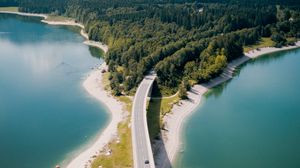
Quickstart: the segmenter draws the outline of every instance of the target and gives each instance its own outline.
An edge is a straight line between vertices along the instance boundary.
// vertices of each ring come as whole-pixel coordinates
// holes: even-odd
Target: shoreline
[[[71,158],[69,164],[68,162],[66,168],[80,168],[91,167],[92,161],[104,151],[106,146],[114,139],[118,136],[118,124],[125,119],[124,118],[125,113],[123,109],[123,104],[116,99],[107,91],[105,89],[102,83],[103,73],[101,71],[108,68],[105,62],[96,69],[89,72],[87,78],[84,80],[82,85],[89,95],[93,97],[102,103],[106,107],[109,114],[110,118],[107,125],[103,129],[96,139],[98,139],[81,152],[75,155],[75,157]],[[96,47],[102,50],[105,55],[108,51],[108,46],[100,42],[89,40],[89,36],[85,31],[84,25],[75,22],[75,20],[61,21],[58,22],[54,21],[46,21],[47,17],[40,21],[49,25],[68,26],[76,26],[80,28],[80,35],[84,37],[85,41],[82,43],[88,46]]]
[[[85,39],[84,44],[90,46],[99,48],[104,51],[105,55],[108,51],[108,47],[107,45],[100,42],[89,40],[88,34],[85,32],[85,28],[83,24],[75,22],[75,20],[57,21],[47,21],[48,15],[46,14],[27,13],[21,12],[3,11],[0,11],[0,14],[13,14],[23,16],[35,17],[39,17],[44,18],[40,21],[43,23],[56,26],[75,26],[81,28],[80,33],[80,35],[84,37]]]
[[[182,146],[182,134],[184,123],[188,120],[186,120],[202,102],[202,97],[207,91],[213,87],[230,80],[236,67],[252,59],[268,54],[281,51],[294,49],[300,47],[300,42],[298,41],[295,46],[291,46],[279,48],[269,47],[261,48],[260,51],[256,50],[252,50],[246,53],[244,57],[239,58],[230,63],[226,69],[227,73],[220,77],[206,84],[193,86],[191,90],[188,93],[189,100],[182,100],[177,104],[174,105],[170,113],[163,118],[163,121],[166,125],[167,131],[161,131],[164,143],[164,148],[166,148],[166,152],[159,152],[157,156],[155,156],[155,160],[158,160],[158,167],[167,167],[174,163],[176,157]],[[101,71],[108,66],[104,63],[97,69],[91,71],[83,83],[83,86],[87,92],[105,105],[108,109],[111,118],[107,126],[103,130],[97,139],[92,145],[72,159],[67,165],[68,168],[89,166],[94,157],[100,154],[102,149],[117,135],[117,126],[119,122],[123,121],[124,117],[124,112],[122,103],[117,100],[106,91],[103,85],[101,85],[102,75]],[[0,11],[0,13],[15,14],[25,16],[40,17],[45,18],[40,21],[42,22],[51,25],[77,26],[81,28],[80,33],[85,39],[84,44],[102,49],[106,54],[108,50],[108,46],[103,43],[89,40],[88,35],[84,30],[84,25],[69,20],[67,21],[49,21],[45,20],[48,16],[44,14],[37,14],[17,12],[10,12]]]
[[[49,17],[45,14],[41,14],[31,13],[18,12],[8,11],[0,11],[0,13],[5,14],[13,14],[23,16],[38,17],[40,17],[44,19],[46,19]]]
[[[300,48],[300,41],[296,41],[295,46],[288,46],[280,48],[271,47],[267,47],[261,48],[257,50],[252,50],[244,54],[244,56],[237,59],[229,63],[222,74],[218,77],[205,84],[201,84],[194,85],[188,93],[188,100],[180,100],[178,104],[174,104],[173,108],[172,108],[170,113],[164,116],[163,121],[166,129],[161,130],[162,140],[155,142],[155,144],[158,143],[158,151],[159,151],[155,157],[157,167],[172,167],[173,163],[175,162],[179,152],[183,152],[183,137],[182,135],[184,124],[187,120],[189,116],[191,116],[203,101],[202,100],[204,94],[208,92],[212,88],[221,84],[233,78],[233,75],[236,68],[252,59],[253,59],[272,53]]]
[[[75,157],[71,158],[69,164],[68,162],[66,168],[82,168],[91,167],[92,161],[98,156],[103,153],[106,146],[114,139],[118,136],[118,124],[125,119],[124,118],[125,113],[123,109],[123,104],[116,99],[107,91],[105,89],[102,83],[103,74],[102,71],[108,68],[105,62],[96,69],[89,72],[87,78],[84,80],[82,85],[89,95],[93,97],[102,103],[106,107],[109,114],[110,118],[107,125],[103,129],[99,135],[98,134],[97,140],[81,152],[75,155]],[[45,17],[41,22],[51,25],[76,26],[80,28],[80,35],[84,37],[85,41],[82,43],[88,46],[96,47],[102,50],[105,55],[108,51],[108,46],[100,42],[89,40],[88,34],[85,31],[84,25],[77,23],[73,20],[63,21],[55,22],[57,21],[47,21]]]
[[[95,156],[102,154],[104,149],[110,141],[118,136],[118,130],[117,128],[119,123],[124,120],[125,112],[122,103],[113,97],[109,92],[105,90],[104,86],[101,84],[103,75],[102,74],[102,70],[107,69],[105,61],[101,66],[96,69],[89,72],[87,78],[84,80],[82,85],[89,95],[93,97],[102,103],[106,107],[109,114],[110,118],[107,125],[103,129],[94,142],[88,147],[70,159],[66,165],[67,168],[81,168],[90,167],[92,162],[95,158]],[[85,40],[83,44],[101,49],[105,55],[108,51],[108,46],[100,42],[89,40],[88,34],[84,30],[84,25],[75,22],[75,20],[57,21],[47,21],[48,15],[44,14],[27,13],[19,12],[4,11],[0,11],[0,14],[12,14],[24,16],[35,17],[39,17],[43,18],[40,22],[51,25],[64,26],[76,26],[81,28],[80,35],[84,37]]]
[[[101,84],[103,76],[102,70],[107,68],[106,63],[103,63],[98,69],[94,70],[88,74],[87,78],[83,81],[83,86],[88,93],[106,106],[111,117],[109,122],[103,130],[99,135],[96,141],[89,147],[80,153],[67,164],[67,168],[81,168],[90,167],[91,163],[98,155],[102,154],[104,149],[109,142],[114,139],[118,136],[118,124],[123,121],[126,116],[123,106],[121,102],[117,100],[107,92],[102,84]]]

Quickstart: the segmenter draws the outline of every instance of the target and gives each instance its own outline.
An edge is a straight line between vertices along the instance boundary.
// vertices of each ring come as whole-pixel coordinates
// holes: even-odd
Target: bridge
[[[132,132],[133,154],[134,164],[134,168],[155,168],[155,165],[149,136],[148,129],[146,114],[147,114],[146,110],[147,102],[147,98],[151,95],[152,85],[156,77],[156,73],[155,75],[153,71],[150,74],[146,76],[140,84],[136,92],[133,103],[132,112],[132,127],[131,125]]]

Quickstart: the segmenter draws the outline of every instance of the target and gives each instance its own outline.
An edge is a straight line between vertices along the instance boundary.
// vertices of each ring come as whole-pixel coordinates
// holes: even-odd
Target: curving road
[[[146,114],[146,110],[147,98],[148,96],[151,92],[152,85],[156,77],[156,74],[152,73],[146,76],[140,84],[135,95],[133,103],[132,114],[132,139],[133,147],[134,167],[137,168],[155,168],[155,165],[153,157],[148,130]]]

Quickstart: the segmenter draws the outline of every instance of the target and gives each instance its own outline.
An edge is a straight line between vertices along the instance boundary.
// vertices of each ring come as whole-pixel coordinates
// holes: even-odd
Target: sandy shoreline
[[[95,157],[99,155],[106,145],[112,140],[117,137],[117,129],[118,123],[120,123],[126,116],[122,103],[114,98],[110,93],[105,90],[102,84],[102,69],[108,68],[104,62],[98,69],[94,70],[88,75],[86,80],[83,82],[83,86],[89,94],[106,105],[111,114],[111,118],[109,123],[93,145],[89,147],[83,152],[82,152],[76,157],[68,164],[67,168],[82,168],[89,167],[92,161]]]
[[[81,24],[74,21],[75,20],[59,21],[48,21],[44,19],[45,20],[41,20],[41,22],[51,25],[59,25],[72,26],[76,26],[81,28],[80,32],[81,36],[82,36],[86,39],[83,43],[86,45],[95,47],[99,48],[105,52],[103,53],[107,53],[108,51],[108,46],[100,42],[95,41],[91,40],[89,40],[89,36],[88,35],[85,31],[85,29],[84,25]]]
[[[275,52],[292,49],[300,46],[300,42],[297,42],[297,46],[292,46],[280,48],[268,47],[250,51],[246,53],[244,57],[238,59],[229,64],[224,73],[218,78],[207,84],[193,86],[191,90],[188,93],[189,100],[181,100],[178,105],[174,105],[170,113],[164,117],[163,121],[166,125],[167,131],[162,131],[162,135],[165,145],[160,147],[165,149],[160,149],[155,158],[157,162],[157,167],[170,167],[175,160],[177,154],[180,150],[182,146],[182,129],[184,122],[195,110],[201,102],[202,97],[209,89],[226,81],[232,78],[233,72],[236,67],[246,62],[250,59],[256,58],[262,55]],[[107,67],[104,62],[98,69],[94,70],[88,75],[87,79],[83,82],[83,86],[89,94],[107,106],[111,114],[111,120],[107,126],[103,131],[94,144],[76,157],[68,164],[67,168],[83,168],[90,165],[90,161],[93,160],[93,156],[97,156],[102,149],[114,138],[117,136],[117,124],[122,121],[124,117],[123,105],[109,94],[101,84],[102,76],[101,70]],[[44,14],[36,14],[17,12],[10,12],[0,11],[0,13],[16,14],[18,15],[40,17],[44,18],[43,22],[52,25],[58,25],[77,26],[81,28],[80,34],[87,40],[82,43],[92,46],[100,48],[106,53],[108,50],[108,46],[100,42],[90,41],[87,33],[85,33],[83,25],[74,21],[58,22],[45,20],[48,16]]]
[[[295,46],[291,46],[279,48],[269,47],[262,48],[258,50],[254,50],[247,52],[244,56],[229,63],[223,74],[219,77],[206,84],[197,85],[193,86],[191,90],[188,93],[189,100],[182,100],[177,104],[174,105],[170,113],[163,118],[163,122],[165,125],[166,130],[161,130],[163,141],[156,142],[158,147],[158,151],[155,157],[155,161],[157,162],[157,167],[170,167],[174,162],[179,151],[183,150],[182,136],[183,126],[186,120],[197,108],[201,104],[201,100],[203,96],[209,89],[227,81],[232,78],[235,68],[246,62],[251,59],[253,59],[266,54],[292,49],[300,47],[300,41],[298,41]]]
[[[108,46],[100,42],[92,41],[88,40],[83,42],[85,43],[83,44],[87,44],[86,45],[95,47],[99,48],[105,52],[103,53],[107,53],[108,51]]]
[[[102,80],[102,70],[107,68],[107,66],[104,62],[100,67],[90,72],[87,77],[83,83],[83,86],[87,92],[105,105],[110,113],[111,117],[108,125],[106,126],[97,139],[92,145],[79,154],[68,163],[67,168],[81,168],[90,167],[91,161],[103,151],[106,145],[113,139],[117,137],[117,127],[120,122],[123,121],[125,113],[123,109],[123,104],[112,96],[104,88],[101,82]],[[57,21],[47,21],[48,15],[44,14],[26,13],[20,12],[0,11],[0,13],[9,14],[14,14],[23,16],[38,17],[44,18],[40,21],[50,25],[52,25],[76,26],[81,28],[80,34],[86,39],[83,43],[90,46],[101,48],[106,54],[108,50],[108,46],[100,42],[89,40],[88,34],[84,31],[84,25],[75,22],[75,20]]]
[[[12,14],[24,16],[39,17],[43,17],[41,18],[47,19],[48,16],[45,14],[41,14],[29,13],[19,12],[5,11],[0,11],[0,13],[7,14]]]
[[[47,20],[48,16],[47,14],[40,14],[30,13],[18,12],[4,11],[0,11],[0,13],[7,14],[14,14],[23,16],[38,17],[44,18],[40,21],[42,22],[50,25],[65,26],[76,26],[80,28],[81,28],[80,33],[86,40],[83,43],[86,45],[95,47],[99,48],[105,52],[103,53],[107,53],[108,51],[108,46],[100,42],[89,40],[88,34],[85,32],[85,28],[83,24],[75,22],[76,21],[72,19],[64,21],[51,21]]]
[[[110,113],[111,117],[108,125],[106,126],[97,139],[92,145],[72,159],[70,163],[68,163],[67,168],[81,168],[90,167],[91,164],[95,157],[102,153],[106,145],[112,140],[118,136],[117,129],[119,123],[124,120],[124,115],[123,104],[116,99],[107,92],[104,87],[102,83],[101,83],[103,75],[101,71],[104,69],[107,69],[107,65],[104,62],[100,67],[95,70],[91,71],[88,76],[83,83],[83,86],[88,93],[95,98],[104,104],[108,109]],[[84,25],[77,23],[73,20],[69,20],[64,22],[49,21],[45,20],[40,20],[43,22],[52,25],[76,26],[81,28],[80,33],[86,40],[83,43],[86,45],[95,47],[99,48],[104,51],[105,55],[108,51],[108,46],[100,42],[89,40],[88,34],[85,31]]]

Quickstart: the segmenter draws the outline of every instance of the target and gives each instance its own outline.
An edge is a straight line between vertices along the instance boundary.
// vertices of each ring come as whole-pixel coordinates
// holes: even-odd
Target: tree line
[[[180,0],[77,0],[19,0],[20,11],[44,13],[55,13],[72,17],[84,24],[90,39],[103,42],[109,45],[109,50],[106,56],[105,60],[109,67],[111,86],[116,95],[133,93],[137,86],[147,72],[153,69],[157,72],[159,86],[175,90],[181,86],[186,86],[186,81],[192,80],[199,83],[208,81],[221,73],[228,62],[243,55],[243,47],[257,42],[263,37],[270,37],[278,47],[293,43],[288,39],[300,37],[300,2],[289,0],[278,0],[274,1],[266,0],[206,0],[202,1]]]

